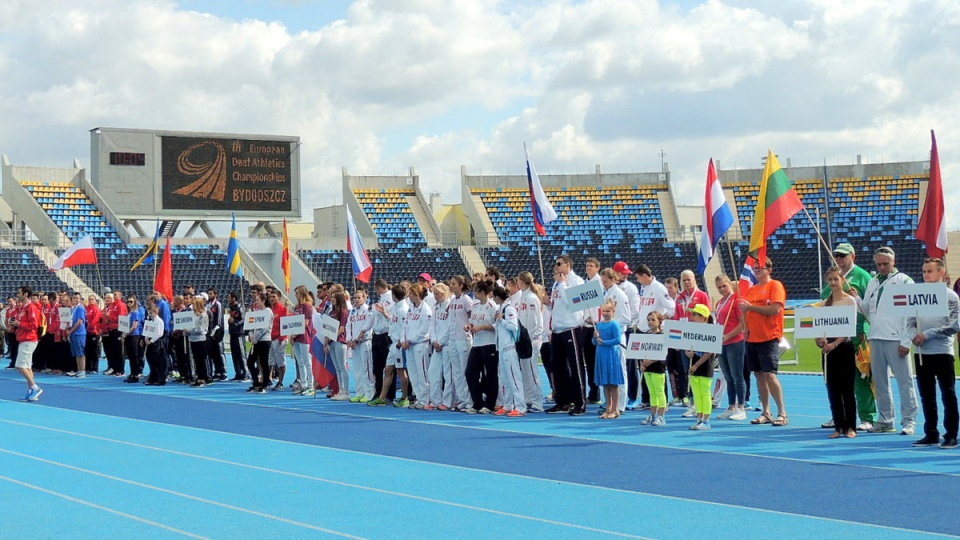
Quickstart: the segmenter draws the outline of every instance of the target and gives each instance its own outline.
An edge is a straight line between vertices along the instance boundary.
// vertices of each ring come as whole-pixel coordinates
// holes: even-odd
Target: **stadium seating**
[[[73,243],[88,235],[93,235],[96,250],[114,249],[123,244],[113,227],[104,220],[100,211],[88,197],[74,185],[68,182],[51,182],[21,181],[22,184],[54,222]]]
[[[16,296],[18,288],[22,285],[28,285],[35,291],[43,291],[48,292],[53,291],[70,290],[64,282],[59,279],[33,251],[22,249],[0,249],[0,274],[4,275],[0,287],[0,293],[4,301],[8,298]]]

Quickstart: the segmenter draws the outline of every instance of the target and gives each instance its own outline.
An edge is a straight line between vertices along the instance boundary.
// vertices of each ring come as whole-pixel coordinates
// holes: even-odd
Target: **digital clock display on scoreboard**
[[[110,152],[109,157],[110,165],[129,166],[145,166],[145,153],[121,152]]]

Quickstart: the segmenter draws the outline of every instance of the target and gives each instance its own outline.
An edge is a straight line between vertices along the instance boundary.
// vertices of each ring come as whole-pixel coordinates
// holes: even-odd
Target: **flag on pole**
[[[540,183],[539,178],[534,165],[531,160],[525,142],[524,149],[526,159],[528,182],[530,191],[531,205],[535,228],[537,233],[542,236],[546,236],[546,232],[544,226],[557,218],[557,214],[546,196]]]
[[[779,228],[803,208],[803,204],[782,168],[772,150],[768,150],[768,154],[759,193],[751,231],[750,252],[755,255],[759,264],[764,265],[766,261],[766,240]]]
[[[334,393],[339,393],[339,389],[337,377],[337,372],[335,364],[324,349],[323,337],[320,332],[317,332],[310,347],[312,360],[311,367],[318,388],[329,386]],[[312,317],[315,328],[321,328],[323,323],[322,315],[314,310]]]
[[[236,226],[235,212],[232,216],[232,225],[230,237],[227,248],[227,256],[226,258],[227,270],[231,275],[235,275],[242,278],[243,274],[240,255],[240,246]]]
[[[80,240],[64,252],[56,262],[51,266],[51,271],[54,271],[73,266],[88,264],[97,264],[97,258],[92,235],[88,235]]]
[[[708,165],[701,243],[699,251],[698,274],[703,275],[706,268],[713,256],[717,245],[733,224],[733,215],[726,201],[712,158],[711,158]]]
[[[353,273],[356,279],[364,283],[369,283],[372,276],[373,268],[367,252],[363,246],[361,238],[351,214],[349,207],[345,206],[347,218],[347,249],[350,253],[352,259]]]
[[[143,264],[150,264],[154,262],[155,256],[159,249],[160,225],[159,218],[157,221],[155,235],[152,241],[146,248],[143,254],[134,264],[131,268],[131,272]]]
[[[943,189],[938,152],[934,131],[931,130],[932,145],[930,159],[930,172],[926,195],[924,204],[915,235],[917,239],[925,243],[927,255],[933,258],[943,258],[948,250]]]
[[[738,289],[739,294],[742,296],[754,285],[758,282],[758,281],[753,268],[757,261],[753,256],[748,255],[745,261],[739,278]]]
[[[289,240],[286,220],[284,218],[283,223],[282,246],[281,262],[281,266],[284,276],[285,290],[288,296],[290,292],[291,276],[291,268],[289,248]]]
[[[161,263],[154,281],[154,290],[162,293],[168,298],[173,298],[173,281],[172,258],[171,238],[168,235],[166,245]]]

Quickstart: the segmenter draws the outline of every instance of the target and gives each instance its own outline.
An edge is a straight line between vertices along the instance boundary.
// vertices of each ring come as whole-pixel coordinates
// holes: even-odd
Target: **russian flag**
[[[526,160],[528,181],[531,200],[530,200],[536,232],[542,236],[546,236],[546,232],[544,226],[557,218],[557,214],[546,196],[540,183],[539,178],[534,165],[531,160],[525,142],[524,149]]]
[[[317,332],[310,347],[312,362],[312,367],[314,378],[318,387],[322,388],[329,385],[334,393],[339,393],[336,368],[332,359],[325,355],[323,342],[324,338],[320,332]],[[322,315],[314,310],[313,317],[314,327],[318,329],[322,327],[323,321]]]
[[[717,245],[733,224],[733,215],[724,197],[722,186],[720,182],[713,162],[711,157],[708,167],[704,209],[702,233],[697,274],[703,275],[706,267],[712,258]]]
[[[744,263],[739,279],[738,287],[740,296],[742,296],[754,285],[758,282],[753,267],[757,264],[757,260],[752,255],[748,255]]]
[[[364,283],[369,283],[372,276],[373,268],[367,252],[363,247],[360,235],[357,229],[351,213],[349,207],[345,205],[347,218],[347,228],[348,232],[347,243],[347,250],[351,253],[353,272],[356,279]]]

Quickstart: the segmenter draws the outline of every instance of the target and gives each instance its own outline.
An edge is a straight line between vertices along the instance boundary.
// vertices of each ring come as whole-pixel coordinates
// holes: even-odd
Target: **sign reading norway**
[[[569,288],[565,290],[565,296],[572,309],[580,310],[596,308],[601,306],[605,303],[604,293],[601,282],[597,280],[595,281],[588,281],[581,285]]]
[[[847,306],[799,307],[795,310],[795,325],[794,333],[797,338],[852,337],[856,335],[857,314],[855,305],[851,304]]]
[[[911,284],[899,284],[886,286],[883,291],[880,304],[880,311],[885,314],[893,316],[914,316],[921,315],[927,317],[947,316],[949,312],[946,297],[946,287],[944,283],[915,283]]]
[[[162,141],[162,202],[164,210],[217,210],[290,211],[292,207],[291,143],[287,141],[248,140],[163,136]]]
[[[663,333],[667,347],[673,349],[688,350],[720,354],[722,349],[723,325],[682,321],[668,320],[663,322]]]
[[[626,359],[666,361],[667,347],[664,342],[665,338],[664,334],[657,334],[631,333],[626,348],[625,355]]]

